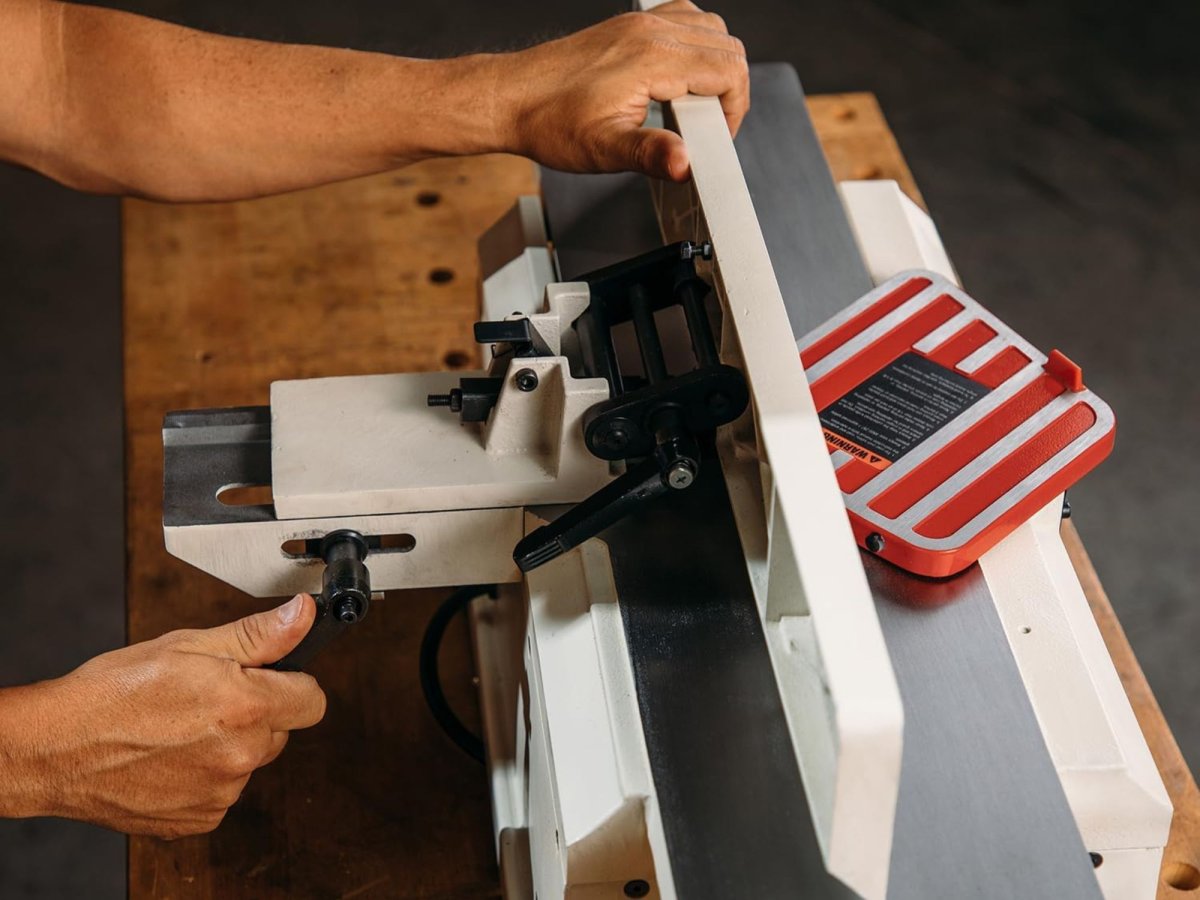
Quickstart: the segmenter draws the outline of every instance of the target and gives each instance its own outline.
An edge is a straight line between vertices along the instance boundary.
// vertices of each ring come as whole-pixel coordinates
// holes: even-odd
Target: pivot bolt
[[[620,452],[627,447],[631,439],[628,422],[623,419],[616,419],[603,428],[596,431],[593,438],[593,444],[613,452]]]
[[[643,898],[648,896],[651,890],[650,885],[645,879],[634,879],[627,882],[624,886],[623,891],[626,897],[631,898]]]
[[[695,473],[693,467],[687,461],[681,460],[673,464],[669,470],[667,476],[667,483],[671,488],[679,490],[685,489],[691,485],[695,479]]]
[[[343,596],[336,600],[334,606],[334,615],[337,620],[347,624],[355,624],[361,617],[361,605],[356,597],[348,596]]]
[[[881,552],[885,545],[885,540],[883,536],[876,531],[867,536],[865,543],[867,549],[871,552],[877,554]]]
[[[622,449],[628,444],[628,435],[623,429],[617,428],[613,428],[605,435],[605,443],[614,449]]]
[[[695,243],[688,241],[684,241],[680,248],[680,254],[682,259],[689,260],[696,256],[708,260],[712,258],[713,252],[712,244],[709,242]]]
[[[523,392],[531,392],[537,388],[539,381],[537,374],[533,369],[525,368],[518,371],[514,377],[515,383],[518,389]]]

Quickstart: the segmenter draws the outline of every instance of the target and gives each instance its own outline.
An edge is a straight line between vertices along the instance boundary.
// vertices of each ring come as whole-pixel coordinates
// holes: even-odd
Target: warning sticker
[[[825,428],[823,431],[826,442],[831,446],[863,461],[880,470],[889,467],[891,461]]]
[[[819,415],[828,444],[880,469],[886,468],[988,393],[987,388],[914,352],[903,355],[821,411]]]

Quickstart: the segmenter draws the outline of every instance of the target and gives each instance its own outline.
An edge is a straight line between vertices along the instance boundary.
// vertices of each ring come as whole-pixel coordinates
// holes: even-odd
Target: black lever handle
[[[597,491],[555,521],[528,534],[514,549],[514,560],[525,573],[569,551],[635,511],[643,503],[674,490],[687,489],[698,475],[701,457],[696,436],[708,435],[742,415],[750,399],[743,373],[722,363],[705,304],[709,289],[696,273],[694,257],[712,258],[711,244],[676,243],[578,278],[589,286],[589,307],[573,324],[587,373],[609,380],[611,398],[589,408],[584,417],[584,436],[589,452],[604,460],[624,460],[631,466],[624,475]],[[674,304],[683,307],[697,367],[683,374],[670,373],[654,313]],[[642,360],[642,377],[637,387],[622,374],[611,329],[631,321]]]
[[[522,572],[528,572],[567,552],[621,519],[644,501],[664,494],[669,488],[655,459],[647,458],[578,504],[554,521],[531,532],[518,543],[514,551],[514,559]]]
[[[552,522],[533,531],[519,542],[514,551],[514,560],[522,572],[528,572],[571,550],[633,512],[642,504],[673,490],[685,489],[693,483],[699,471],[700,452],[695,440],[689,435],[680,433],[672,422],[659,429],[662,441],[653,455],[632,466],[621,476],[600,489]]]
[[[339,530],[330,533],[322,540],[320,554],[326,563],[321,594],[316,598],[317,612],[312,628],[296,647],[282,659],[267,667],[281,671],[302,671],[321,649],[351,626],[364,618],[369,608],[371,593],[369,573],[364,561],[368,553],[367,541],[360,533],[350,530]]]

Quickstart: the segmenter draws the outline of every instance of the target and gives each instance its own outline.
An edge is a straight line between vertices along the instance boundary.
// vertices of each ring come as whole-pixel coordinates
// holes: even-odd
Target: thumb
[[[676,133],[667,129],[655,128],[633,127],[621,134],[617,139],[615,148],[619,167],[664,180],[679,182],[685,181],[690,173],[687,152],[682,138]]]
[[[257,667],[276,662],[296,647],[311,628],[316,614],[316,603],[309,594],[298,594],[286,603],[274,609],[255,614],[224,625],[202,631],[195,635],[195,643],[202,652],[232,659],[245,667]]]

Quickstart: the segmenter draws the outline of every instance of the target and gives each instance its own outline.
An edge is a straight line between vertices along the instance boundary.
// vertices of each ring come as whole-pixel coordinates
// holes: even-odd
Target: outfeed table
[[[213,626],[267,606],[167,555],[161,525],[163,413],[175,409],[266,404],[271,381],[292,378],[473,367],[478,351],[469,341],[478,303],[477,237],[523,194],[538,191],[534,166],[514,157],[430,161],[393,173],[275,198],[236,204],[169,206],[130,200],[124,204],[124,333],[127,493],[128,640],[141,641],[177,628]],[[499,896],[484,771],[443,736],[424,705],[416,672],[420,635],[444,591],[391,592],[349,636],[326,651],[311,668],[329,695],[328,713],[321,726],[295,734],[281,759],[256,775],[221,827],[210,835],[170,842],[135,837],[129,841],[129,893],[132,900],[190,898],[479,898]],[[1063,536],[1177,811],[1158,892],[1160,899],[1200,896],[1200,795],[1075,531],[1068,521]],[[873,95],[855,94],[812,97],[809,108],[837,179],[893,178],[919,203],[920,195]],[[478,726],[468,635],[460,618],[444,643],[442,671],[448,697],[470,725]]]

